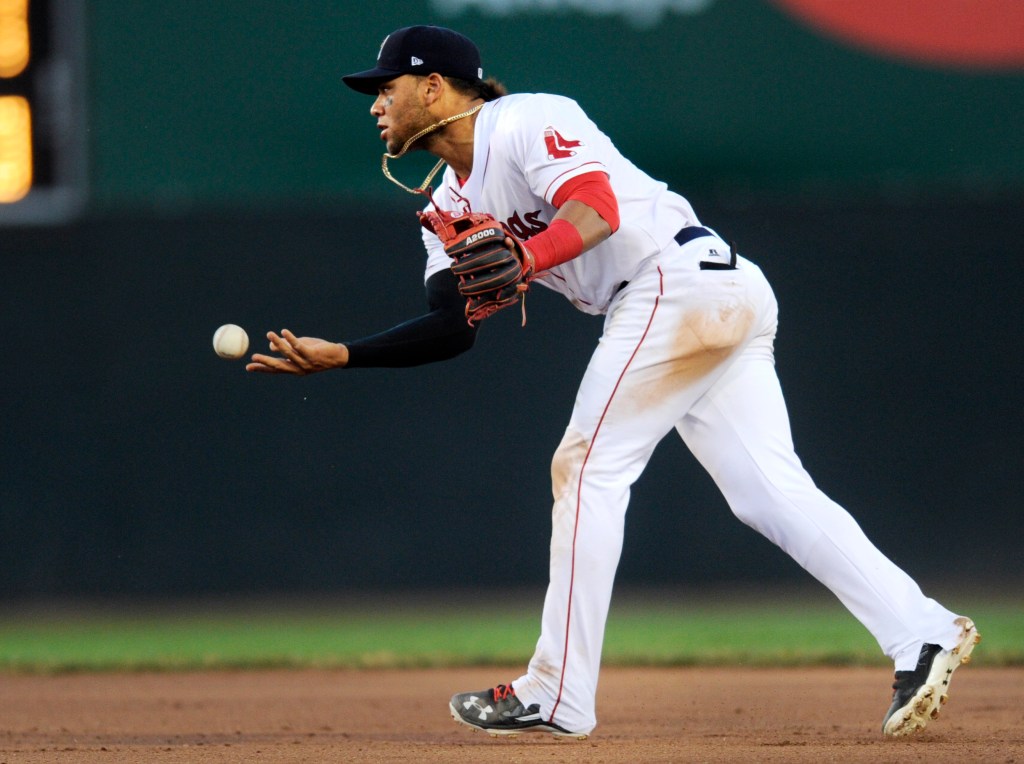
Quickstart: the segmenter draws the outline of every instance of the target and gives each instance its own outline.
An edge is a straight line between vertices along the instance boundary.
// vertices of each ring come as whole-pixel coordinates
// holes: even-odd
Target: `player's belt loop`
[[[698,226],[688,226],[680,230],[673,238],[681,246],[697,238],[708,236],[715,236],[712,232],[705,228]]]
[[[717,238],[716,234],[705,228],[698,226],[689,226],[683,228],[672,238],[681,246],[695,239],[707,236],[714,236]],[[730,253],[729,261],[725,262],[710,260],[702,260],[699,264],[700,270],[732,270],[736,269],[736,263],[737,251],[734,244],[730,246]]]

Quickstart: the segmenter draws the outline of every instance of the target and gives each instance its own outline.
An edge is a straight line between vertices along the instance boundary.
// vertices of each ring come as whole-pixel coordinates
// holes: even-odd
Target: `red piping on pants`
[[[664,277],[659,265],[659,293],[656,297],[648,322],[640,339],[618,378],[599,419],[581,467],[578,485],[571,558],[570,583],[566,617],[565,641],[558,694],[548,721],[554,724],[554,717],[561,700],[564,683],[569,644],[572,600],[575,574],[575,563],[576,541],[578,533],[583,479],[585,469],[603,422],[621,382],[643,343],[653,322],[661,297],[664,293]]]

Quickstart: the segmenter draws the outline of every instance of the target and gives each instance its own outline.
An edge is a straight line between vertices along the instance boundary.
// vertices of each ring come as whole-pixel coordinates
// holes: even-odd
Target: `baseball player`
[[[413,25],[386,36],[374,68],[343,77],[348,87],[374,97],[370,111],[387,149],[383,172],[398,185],[429,198],[422,214],[427,312],[371,337],[340,342],[268,332],[272,355],[254,354],[248,371],[303,374],[334,368],[406,366],[448,359],[473,346],[480,320],[507,306],[519,305],[522,293],[535,283],[562,294],[584,313],[604,316],[604,330],[581,381],[571,417],[551,463],[553,503],[550,572],[539,641],[524,674],[492,689],[455,694],[449,710],[457,722],[501,736],[536,730],[570,738],[586,738],[596,725],[595,700],[603,638],[631,488],[661,438],[674,428],[715,481],[736,516],[774,542],[838,597],[895,663],[894,695],[882,724],[885,735],[903,735],[924,729],[946,699],[951,675],[980,639],[973,623],[926,596],[911,578],[874,547],[850,515],[815,486],[793,450],[787,412],[772,360],[778,303],[761,270],[700,221],[688,201],[630,163],[572,99],[548,94],[509,94],[493,79],[484,80],[478,49],[468,38],[446,28]],[[397,182],[387,164],[411,149],[428,151],[440,161],[418,189]]]

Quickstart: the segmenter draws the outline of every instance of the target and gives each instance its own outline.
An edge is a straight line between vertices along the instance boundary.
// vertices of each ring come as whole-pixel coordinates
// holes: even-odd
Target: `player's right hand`
[[[313,337],[297,337],[289,330],[283,329],[280,335],[273,332],[267,334],[270,350],[280,355],[253,354],[250,363],[245,366],[247,371],[265,373],[302,375],[344,367],[348,361],[348,348],[341,344]]]

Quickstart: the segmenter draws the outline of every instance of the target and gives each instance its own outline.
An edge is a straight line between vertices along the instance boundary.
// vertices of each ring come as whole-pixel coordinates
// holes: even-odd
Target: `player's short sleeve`
[[[517,107],[519,119],[514,122],[518,135],[514,145],[520,153],[518,159],[526,181],[535,195],[551,204],[560,186],[569,179],[593,171],[607,171],[604,159],[612,147],[609,140],[589,118],[575,101],[566,97],[536,93]]]

